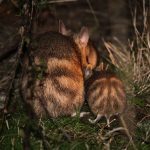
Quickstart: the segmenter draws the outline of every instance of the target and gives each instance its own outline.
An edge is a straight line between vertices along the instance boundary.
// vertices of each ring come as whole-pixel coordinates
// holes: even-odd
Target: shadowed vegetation
[[[5,150],[18,150],[27,149],[40,150],[44,149],[69,150],[92,150],[105,149],[118,150],[127,149],[150,150],[150,33],[149,28],[150,2],[143,0],[135,0],[131,2],[123,2],[119,8],[119,0],[117,4],[109,0],[105,4],[105,2],[87,0],[66,2],[65,0],[59,1],[40,0],[37,4],[37,16],[35,20],[33,18],[33,37],[47,31],[58,31],[58,20],[63,19],[66,24],[76,31],[82,26],[87,25],[89,28],[91,35],[91,39],[94,40],[99,51],[100,57],[100,62],[102,61],[108,65],[108,68],[117,74],[122,80],[126,88],[128,102],[131,107],[124,115],[128,122],[127,127],[133,136],[131,142],[125,134],[124,129],[117,118],[115,117],[111,119],[111,127],[107,128],[105,117],[96,124],[91,124],[88,120],[89,118],[94,119],[92,113],[80,119],[79,116],[73,118],[69,117],[62,117],[55,119],[48,118],[35,120],[31,119],[26,113],[26,109],[19,91],[19,87],[21,74],[21,68],[18,67],[11,90],[9,92],[10,83],[16,67],[14,64],[16,62],[17,58],[16,52],[21,38],[18,34],[16,34],[21,23],[22,5],[24,1],[11,0],[6,3],[2,2],[0,3],[4,5],[0,7],[1,17],[0,27],[8,26],[7,34],[1,31],[0,42],[0,59],[1,63],[0,68],[0,149]],[[40,81],[43,77],[43,73],[47,66],[45,66],[45,60],[41,60],[41,66],[37,68],[32,69]],[[119,13],[120,17],[118,17],[115,13],[123,8],[124,5],[130,13]],[[125,16],[123,24],[116,23],[116,21],[121,22],[121,14]],[[82,110],[86,111],[90,111],[86,102]],[[8,9],[10,13],[7,14],[5,10],[6,4],[10,5],[9,9]],[[10,26],[11,18],[14,18],[14,23]],[[13,37],[14,33],[16,38],[7,40],[8,37]],[[9,97],[8,103],[5,101],[7,96]],[[3,109],[6,103],[7,105],[7,109]],[[112,3],[114,8],[110,8]],[[125,25],[127,25],[127,30]]]

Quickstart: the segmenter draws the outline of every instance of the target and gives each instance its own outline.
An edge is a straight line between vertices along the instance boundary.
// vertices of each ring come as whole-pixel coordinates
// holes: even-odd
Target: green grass
[[[88,118],[81,119],[77,117],[73,118],[69,117],[63,117],[51,120],[52,119],[46,119],[32,120],[28,118],[21,106],[21,104],[17,105],[22,109],[17,108],[15,112],[7,115],[4,120],[2,131],[0,139],[0,149],[7,150],[23,150],[23,141],[25,137],[27,129],[29,129],[31,133],[28,138],[30,142],[30,148],[34,150],[46,149],[69,150],[89,150],[87,149],[94,150],[102,149],[105,147],[105,143],[110,143],[110,148],[116,150],[114,149],[120,150],[127,147],[127,149],[133,149],[132,145],[129,144],[129,140],[126,136],[122,134],[117,132],[109,137],[104,136],[112,129],[118,126],[118,123],[113,124],[111,129],[105,128],[106,122],[103,120],[98,123],[94,125],[89,123],[87,120]],[[148,142],[150,139],[150,121],[146,119],[137,125],[137,128],[134,142],[138,149],[145,150],[149,150],[150,146]],[[2,118],[0,121],[2,124]],[[143,139],[143,141],[140,140]],[[101,139],[104,138],[106,139]]]
[[[41,120],[37,122],[32,121],[27,119],[22,112],[20,113],[15,113],[11,115],[5,119],[4,125],[0,142],[1,147],[4,147],[4,149],[22,149],[22,142],[24,135],[25,134],[23,130],[25,126],[29,126],[27,127],[31,130],[30,143],[32,148],[35,149],[40,149],[40,147],[43,147],[43,142],[45,142],[47,147],[54,149],[86,149],[86,147],[90,147],[101,146],[96,143],[95,135],[96,137],[97,128],[99,127],[95,126],[86,124],[80,121],[76,118],[68,118],[66,117],[58,119],[53,120],[53,121],[49,119],[47,120]],[[42,133],[44,137],[41,137],[40,133]],[[68,135],[68,140],[67,138]]]
[[[25,107],[22,102],[18,90],[14,90],[12,94],[11,102],[9,106],[9,112],[4,119],[0,116],[0,129],[1,133],[0,138],[0,150],[23,150],[23,140],[30,140],[30,149],[33,150],[51,149],[58,150],[96,150],[103,149],[110,146],[110,150],[116,150],[129,149],[133,150],[133,146],[129,143],[129,139],[125,135],[120,132],[115,132],[109,136],[105,136],[115,128],[120,126],[117,121],[113,122],[109,130],[106,126],[106,120],[102,119],[99,123],[93,125],[88,122],[88,118],[95,118],[91,115],[83,118],[75,117],[74,118],[70,117],[62,117],[55,119],[44,119],[34,120],[29,118],[25,112]],[[149,112],[149,108],[143,98],[132,97],[130,96],[130,101],[132,105],[133,103],[137,109],[138,107],[137,117],[137,121],[133,123],[136,125],[136,129],[134,138],[134,142],[138,150],[150,150],[150,121],[148,116]],[[82,111],[89,111],[87,104],[85,104]],[[30,131],[30,135],[27,137],[27,131]],[[17,86],[14,87],[17,88]]]

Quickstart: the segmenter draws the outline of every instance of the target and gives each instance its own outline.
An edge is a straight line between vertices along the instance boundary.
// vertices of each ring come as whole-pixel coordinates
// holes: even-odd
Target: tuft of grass
[[[150,90],[150,42],[150,33],[148,27],[148,17],[146,11],[144,14],[144,27],[142,33],[139,32],[136,26],[136,19],[135,17],[133,23],[135,31],[135,40],[131,41],[127,47],[123,46],[116,38],[117,45],[109,42],[104,42],[104,44],[108,51],[110,60],[111,63],[124,74],[124,81],[126,78],[128,82],[127,87],[127,93],[131,93],[133,95],[131,96],[142,97],[146,98],[145,97],[149,96]]]
[[[135,121],[136,131],[134,137],[135,138],[134,143],[137,149],[142,149],[147,150],[150,148],[149,144],[150,132],[149,125],[150,127],[150,119],[149,121],[150,115],[150,104],[149,100],[150,96],[150,46],[150,34],[148,20],[148,12],[149,11],[144,8],[143,9],[143,29],[140,33],[136,25],[136,13],[133,20],[133,24],[135,33],[135,37],[134,40],[130,41],[128,45],[129,46],[126,46],[122,45],[118,39],[114,39],[116,43],[109,42],[105,42],[104,40],[104,44],[108,52],[109,56],[109,57],[108,61],[114,66],[115,70],[120,77],[121,77],[124,82],[126,89],[127,94],[127,98],[129,101],[129,105],[133,105],[133,103],[136,107],[136,111],[137,115],[136,118],[138,122],[137,124]],[[107,145],[107,147],[111,148],[114,146],[114,142],[109,141]],[[128,149],[126,148],[133,149],[127,144],[123,144],[122,143],[123,147],[121,148]],[[120,145],[121,146],[122,140],[117,140],[119,146]],[[113,141],[115,141],[115,137],[113,136],[114,137]],[[117,139],[120,136],[116,136]],[[124,147],[124,145],[126,145],[126,147]]]

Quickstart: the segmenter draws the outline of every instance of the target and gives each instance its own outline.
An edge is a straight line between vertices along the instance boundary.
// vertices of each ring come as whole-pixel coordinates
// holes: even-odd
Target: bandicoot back
[[[96,71],[87,84],[87,98],[89,106],[92,112],[97,116],[95,120],[90,120],[90,122],[94,123],[98,121],[99,121],[102,116],[105,116],[107,120],[107,124],[109,125],[109,120],[111,116],[116,115],[120,115],[124,112],[127,107],[127,102],[126,98],[125,89],[123,83],[115,74],[105,71]]]
[[[55,117],[67,115],[71,115],[77,111],[81,108],[84,101],[84,82],[83,73],[82,60],[81,51],[77,45],[72,38],[58,33],[49,32],[51,33],[46,33],[41,35],[35,39],[32,44],[31,57],[32,67],[32,71],[27,66],[27,72],[24,74],[22,82],[22,94],[26,103],[33,111],[38,117],[47,115],[53,117]]]

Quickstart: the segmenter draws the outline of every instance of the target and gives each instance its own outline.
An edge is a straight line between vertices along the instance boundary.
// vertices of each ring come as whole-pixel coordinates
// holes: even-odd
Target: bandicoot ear
[[[71,31],[66,29],[66,27],[62,20],[59,20],[59,33],[63,34],[64,35],[69,36],[71,33]]]
[[[89,31],[87,27],[82,27],[79,34],[79,38],[82,45],[85,47],[87,46],[89,39]]]

